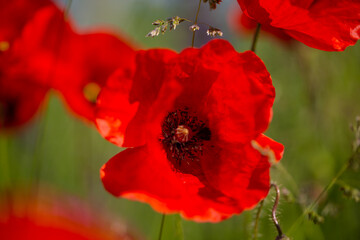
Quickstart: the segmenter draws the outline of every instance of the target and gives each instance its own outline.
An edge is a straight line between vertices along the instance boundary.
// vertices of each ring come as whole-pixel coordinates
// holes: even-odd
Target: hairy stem
[[[256,215],[255,223],[254,227],[253,240],[256,240],[258,236],[258,228],[260,216],[264,203],[264,200],[261,200],[259,204],[259,205]]]
[[[277,230],[278,234],[278,237],[277,235],[276,240],[280,240],[285,238],[285,236],[284,236],[279,223],[277,219],[276,213],[279,202],[280,196],[280,190],[278,186],[272,182],[271,187],[274,187],[276,191],[276,196],[274,204],[272,210],[272,219]]]
[[[195,19],[194,23],[196,26],[198,19],[198,17],[200,10],[202,0],[199,0],[198,8],[197,10]],[[194,47],[195,37],[195,32],[197,31],[193,31],[192,40],[191,48],[192,47]]]

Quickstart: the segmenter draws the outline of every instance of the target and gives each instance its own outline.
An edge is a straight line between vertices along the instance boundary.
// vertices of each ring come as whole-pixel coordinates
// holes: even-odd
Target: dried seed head
[[[185,21],[190,21],[186,19],[176,16],[174,17],[166,19],[168,20],[163,20],[159,19],[153,22],[152,25],[157,26],[154,30],[150,31],[145,37],[153,37],[157,36],[161,33],[164,34],[168,29],[171,30],[175,30],[178,25],[182,22]]]
[[[314,223],[315,224],[323,223],[324,221],[324,217],[320,216],[319,214],[314,211],[309,211],[307,215],[308,215],[308,219]]]
[[[189,28],[190,30],[194,32],[200,29],[200,27],[198,25],[194,24],[193,26],[192,24]]]
[[[223,36],[223,33],[220,29],[212,27],[211,25],[207,31],[207,35],[212,36],[210,37]]]
[[[209,2],[209,5],[211,10],[216,9],[217,5],[215,4],[219,4],[223,1],[221,0],[203,0],[204,3]]]
[[[159,35],[160,33],[160,27],[158,27],[148,33],[145,37],[154,37]]]
[[[360,200],[360,191],[356,188],[351,187],[347,185],[345,185],[340,188],[340,189],[343,193],[343,195],[347,198],[354,200],[355,202],[359,202]]]
[[[166,22],[160,19],[159,19],[155,21],[151,24],[156,26],[161,25],[162,25]]]

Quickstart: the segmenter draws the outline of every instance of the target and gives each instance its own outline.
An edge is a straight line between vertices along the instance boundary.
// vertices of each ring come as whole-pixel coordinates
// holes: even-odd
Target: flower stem
[[[196,25],[198,20],[198,17],[200,10],[202,0],[199,0],[198,8],[196,13],[195,22],[194,20],[194,25]],[[195,36],[195,32],[197,31],[193,31],[192,39],[192,43],[191,47],[194,47]]]
[[[256,46],[258,39],[261,27],[261,25],[262,24],[258,23],[254,34],[251,46],[251,51],[255,52]]]
[[[276,228],[278,232],[278,235],[275,240],[280,240],[285,238],[285,237],[282,231],[279,223],[277,219],[276,213],[280,197],[280,190],[278,186],[272,182],[271,187],[274,187],[276,191],[276,196],[272,211],[272,219]]]
[[[299,193],[299,188],[296,182],[292,176],[283,165],[279,162],[272,166],[274,167],[278,170],[283,173],[283,174],[287,179],[287,181],[291,186],[295,192],[295,197],[298,197]]]
[[[5,138],[0,137],[0,167],[2,179],[4,185],[4,189],[11,189],[11,183],[9,162],[8,147],[8,140],[5,136]]]
[[[44,138],[47,121],[48,114],[46,108],[44,108],[43,111],[45,116],[43,116],[43,120],[40,124],[39,134],[37,138],[36,147],[35,151],[33,155],[33,170],[32,168],[33,177],[32,182],[34,186],[36,193],[39,189],[39,183],[41,172],[42,164],[41,162],[39,149],[42,149],[42,147],[44,143]],[[64,19],[67,19],[68,14],[70,10],[72,2],[72,0],[69,0],[64,10],[64,14],[63,15]],[[55,61],[53,64],[53,69],[55,70],[56,67],[58,63],[60,52],[61,47],[59,47],[56,52],[55,55],[56,56]],[[62,27],[59,31],[60,31],[60,36],[58,39],[58,46],[61,46],[61,44],[63,36],[65,30],[64,28],[66,27]],[[54,71],[49,73],[48,78],[48,79],[49,84],[52,80],[54,76]]]
[[[177,215],[175,222],[176,228],[176,232],[179,240],[184,240],[184,232],[182,224],[182,221],[180,215]]]
[[[1,194],[0,198],[3,202],[3,206],[5,206],[5,210],[10,212],[13,211],[13,204],[12,206],[13,201],[12,198],[15,185],[14,182],[15,179],[12,172],[11,171],[11,163],[9,155],[9,143],[10,137],[6,136],[0,136],[0,190]]]
[[[342,175],[348,168],[349,167],[352,160],[357,152],[358,151],[355,151],[348,161],[346,161],[339,171],[333,178],[330,182],[321,192],[317,197],[303,212],[297,219],[294,223],[290,228],[287,233],[289,235],[298,227],[303,219],[303,218],[308,212],[313,210],[315,208],[319,201],[324,195],[326,193],[330,190]]]
[[[94,200],[95,195],[93,194],[92,179],[92,155],[93,144],[92,143],[92,137],[91,133],[88,128],[88,126],[81,125],[76,121],[72,121],[72,127],[71,131],[73,135],[74,143],[76,149],[78,150],[74,152],[73,159],[79,161],[82,166],[79,170],[78,175],[83,176],[83,187],[84,193],[87,198],[89,203],[94,204]]]
[[[68,0],[64,13],[64,19],[67,20],[69,13],[72,3],[72,0]]]
[[[161,240],[162,239],[162,235],[165,219],[165,213],[163,214],[162,215],[160,227],[159,235],[158,236],[158,240]]]
[[[48,121],[47,122],[48,114],[48,110],[45,106],[43,110],[42,108],[43,114],[42,118],[39,122],[39,125],[37,131],[37,135],[36,139],[35,148],[32,158],[32,178],[31,185],[32,188],[35,192],[35,196],[37,196],[39,190],[39,186],[41,175],[42,168],[41,153],[41,149],[42,151],[44,146],[45,140],[45,132],[47,127]]]
[[[253,240],[256,240],[258,235],[258,228],[260,216],[264,203],[264,200],[261,200],[259,204],[259,205],[256,215],[255,223],[254,227]]]

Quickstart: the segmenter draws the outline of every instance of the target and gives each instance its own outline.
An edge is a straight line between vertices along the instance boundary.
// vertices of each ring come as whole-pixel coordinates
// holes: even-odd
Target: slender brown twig
[[[199,3],[195,19],[194,24],[195,26],[197,23],[198,17],[200,10],[202,0],[199,0]],[[193,31],[192,39],[192,43],[191,47],[194,47],[195,36],[195,32],[197,31]]]
[[[259,206],[256,214],[255,223],[254,227],[253,240],[256,240],[258,235],[258,228],[260,216],[264,203],[264,200],[261,200],[259,204]]]

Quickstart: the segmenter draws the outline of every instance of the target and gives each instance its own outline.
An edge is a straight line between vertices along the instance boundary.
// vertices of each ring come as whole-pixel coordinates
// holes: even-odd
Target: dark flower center
[[[166,116],[162,125],[162,135],[161,142],[167,154],[167,158],[171,163],[175,170],[184,173],[193,173],[194,169],[199,169],[199,163],[203,151],[204,141],[209,141],[211,138],[211,132],[204,122],[197,117],[194,113],[190,113],[188,108],[182,108],[170,113]]]
[[[0,101],[0,126],[7,126],[12,124],[16,119],[16,114],[17,102],[14,100],[10,100],[5,102]]]
[[[98,84],[94,82],[90,82],[84,86],[83,91],[84,96],[90,103],[95,104],[97,99],[97,97],[101,89],[101,88]]]
[[[10,46],[9,42],[5,41],[0,41],[0,52],[4,52],[8,50]]]

